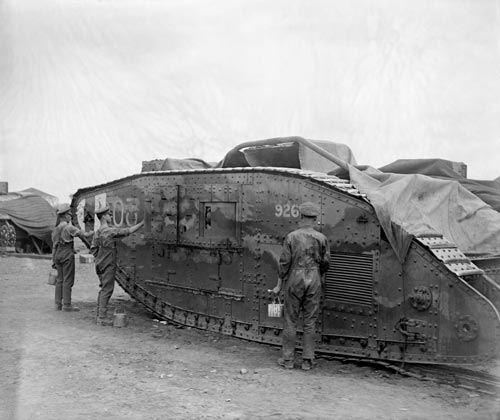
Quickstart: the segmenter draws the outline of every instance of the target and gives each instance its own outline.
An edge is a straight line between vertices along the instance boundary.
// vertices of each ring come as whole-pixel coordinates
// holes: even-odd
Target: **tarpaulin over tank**
[[[390,243],[401,261],[405,258],[412,236],[419,236],[428,233],[437,233],[454,243],[465,253],[481,255],[500,255],[500,214],[487,204],[456,181],[437,179],[425,175],[415,174],[410,175],[396,174],[388,174],[370,167],[360,170],[351,165],[349,173],[350,180],[361,192],[366,194],[373,205]]]
[[[195,169],[204,169],[212,167],[212,165],[200,159],[191,158],[187,159],[180,159],[167,158],[163,159],[159,159],[148,161],[142,161],[142,168],[141,172],[159,171],[172,170]]]
[[[500,178],[490,181],[469,179],[465,177],[456,162],[440,159],[401,159],[378,169],[381,171],[387,173],[412,174],[421,174],[431,176],[435,178],[449,180],[455,180],[482,200],[491,206],[495,210],[500,212]]]
[[[219,168],[246,167],[277,167],[296,168],[321,172],[327,172],[340,169],[334,162],[320,155],[294,139],[303,139],[296,137],[283,137],[270,140],[278,140],[280,144],[270,144],[244,148],[244,150],[235,150],[228,152],[221,162],[212,164],[199,159],[175,159],[169,158],[142,162],[142,172],[172,170]],[[333,155],[350,164],[357,164],[350,148],[345,144],[327,141],[309,140],[313,144],[320,147]]]
[[[338,170],[340,167],[330,160],[320,155],[304,143],[310,143],[319,147],[337,157],[344,162],[355,165],[356,161],[350,148],[345,144],[328,141],[314,140],[307,140],[300,137],[291,136],[266,140],[277,144],[270,144],[246,147],[242,150],[230,151],[217,166],[222,168],[237,167],[277,167],[296,168],[320,172],[328,172]]]
[[[21,197],[3,201],[0,201],[0,213],[7,214],[18,227],[24,230],[29,234],[42,240],[51,245],[51,233],[55,225],[56,219],[56,211],[46,200],[38,196],[33,195],[29,196],[21,196]]]
[[[299,144],[299,157],[302,169],[322,172],[326,173],[337,169],[338,165],[324,157],[320,156],[315,152],[302,144]],[[350,148],[345,144],[327,141],[312,140],[311,142],[347,163],[352,165],[356,165],[356,160]]]

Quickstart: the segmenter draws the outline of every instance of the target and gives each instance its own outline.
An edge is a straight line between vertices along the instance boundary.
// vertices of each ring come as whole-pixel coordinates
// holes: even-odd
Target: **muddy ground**
[[[298,370],[286,371],[276,365],[279,349],[193,329],[181,328],[160,322],[139,304],[133,301],[117,286],[112,301],[113,305],[123,305],[129,317],[129,325],[123,328],[99,327],[94,323],[97,280],[93,265],[77,262],[76,284],[73,290],[73,301],[82,311],[73,313],[56,312],[53,308],[53,287],[46,284],[51,260],[0,255],[0,420],[28,420],[201,419],[385,419],[461,419],[500,420],[500,399],[465,390],[404,377],[385,371],[327,360],[319,360],[317,368],[309,372]]]

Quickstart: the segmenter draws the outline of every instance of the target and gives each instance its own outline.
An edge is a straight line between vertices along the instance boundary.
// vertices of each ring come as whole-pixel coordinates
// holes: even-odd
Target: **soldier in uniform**
[[[116,270],[116,239],[127,236],[135,232],[144,225],[144,221],[128,228],[119,228],[111,226],[112,218],[109,206],[105,207],[97,211],[96,214],[100,222],[100,227],[95,233],[91,247],[91,251],[95,257],[96,272],[99,278],[99,289],[97,304],[97,324],[104,326],[113,324],[112,320],[107,318],[107,308],[114,289],[115,276]]]
[[[279,262],[278,283],[272,291],[277,295],[281,290],[283,283],[286,283],[284,306],[284,325],[282,349],[282,356],[277,362],[282,366],[288,369],[294,368],[294,362],[296,338],[296,326],[300,310],[303,309],[303,355],[302,370],[308,370],[312,368],[314,358],[315,334],[315,327],[318,314],[322,288],[322,277],[329,267],[330,252],[327,238],[321,233],[315,230],[317,217],[320,212],[319,208],[315,203],[307,202],[299,206],[301,218],[300,228],[288,234],[285,238]]]
[[[78,236],[82,239],[86,238],[92,235],[93,231],[86,232],[77,228],[71,224],[71,210],[69,206],[65,206],[56,213],[58,217],[55,228],[52,233],[53,251],[53,265],[57,271],[57,277],[55,287],[55,309],[66,311],[79,311],[79,308],[71,305],[72,288],[74,284],[75,273],[74,238]]]

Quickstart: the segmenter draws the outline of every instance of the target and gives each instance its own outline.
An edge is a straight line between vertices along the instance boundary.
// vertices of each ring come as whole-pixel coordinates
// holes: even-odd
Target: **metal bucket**
[[[127,316],[125,312],[116,312],[114,313],[113,322],[113,327],[124,327],[127,325],[128,319],[127,321]]]
[[[274,302],[269,304],[268,305],[268,317],[282,317],[283,315],[283,306],[284,306],[279,299],[280,298],[276,298]]]
[[[53,270],[49,273],[47,284],[50,285],[55,285],[56,283],[57,275],[57,271]]]

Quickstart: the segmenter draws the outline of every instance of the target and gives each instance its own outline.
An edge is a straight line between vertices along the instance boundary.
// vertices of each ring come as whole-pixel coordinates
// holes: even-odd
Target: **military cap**
[[[310,202],[304,202],[299,206],[299,210],[302,215],[308,217],[317,217],[320,213],[320,211],[319,206],[314,203]]]
[[[61,207],[57,212],[57,215],[63,215],[69,212],[71,209],[69,205],[66,204],[62,206]]]
[[[98,217],[110,211],[110,208],[107,204],[106,206],[95,211],[95,213]]]

